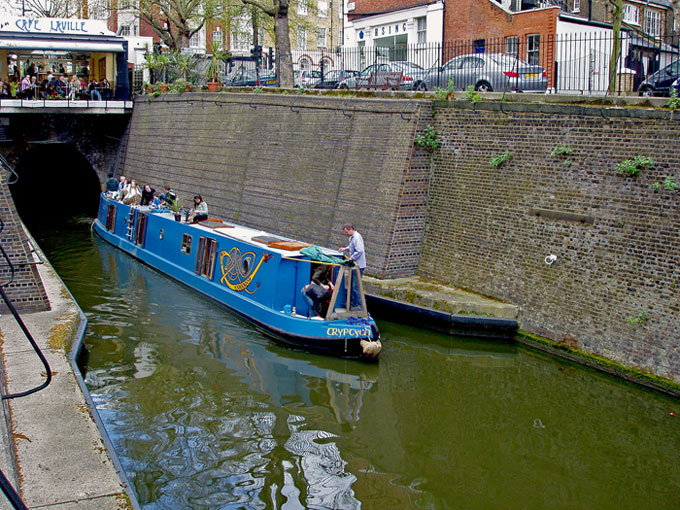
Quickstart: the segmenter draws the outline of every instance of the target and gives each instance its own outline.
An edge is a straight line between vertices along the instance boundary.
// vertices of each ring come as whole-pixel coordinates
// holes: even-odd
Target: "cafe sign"
[[[0,32],[16,32],[28,34],[44,34],[101,35],[115,35],[113,32],[109,31],[104,21],[100,20],[67,19],[49,18],[40,18],[34,19],[21,17],[19,18],[7,18],[0,22]]]

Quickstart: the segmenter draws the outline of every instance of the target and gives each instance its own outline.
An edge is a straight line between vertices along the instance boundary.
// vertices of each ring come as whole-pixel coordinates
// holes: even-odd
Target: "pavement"
[[[32,509],[48,508],[52,510],[119,510],[138,507],[131,504],[119,471],[107,449],[107,440],[100,432],[79,382],[79,377],[72,368],[67,353],[71,344],[82,331],[81,323],[84,317],[54,270],[46,263],[38,268],[51,305],[50,311],[19,315],[30,333],[48,361],[53,379],[47,387],[31,395],[3,401],[4,413],[0,417],[0,468],[27,506]],[[8,312],[0,315],[0,335],[2,363],[3,394],[22,392],[41,385],[46,379],[45,368],[12,314]],[[0,510],[13,508],[4,496],[0,494]]]

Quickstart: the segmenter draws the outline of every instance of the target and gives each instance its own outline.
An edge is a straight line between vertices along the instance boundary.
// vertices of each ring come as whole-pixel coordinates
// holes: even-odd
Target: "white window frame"
[[[132,35],[131,25],[121,25],[118,31],[120,36],[124,36],[122,37],[128,36],[128,37]]]
[[[416,19],[417,39],[417,43],[427,43],[427,17],[418,17]]]
[[[203,48],[203,46],[201,42],[201,31],[198,31],[190,38],[189,45],[190,48]]]
[[[526,61],[531,64],[540,65],[540,34],[528,34],[526,37]]]
[[[327,18],[328,16],[328,2],[324,1],[318,1],[317,6],[317,16],[321,18]]]
[[[643,30],[648,34],[655,37],[661,37],[661,13],[655,10],[647,8],[644,12],[644,21]]]
[[[625,3],[623,9],[623,21],[628,22],[626,23],[632,24],[639,25],[639,7],[633,4]]]
[[[519,36],[506,36],[504,46],[506,54],[519,55]]]
[[[214,31],[213,30],[212,37],[213,43],[214,45],[216,40],[217,41],[219,45],[219,49],[222,50],[223,43],[223,39],[222,32],[218,30]]]
[[[326,48],[327,46],[327,29],[323,27],[319,27],[318,29],[317,27],[317,46],[322,48]]]
[[[298,5],[297,14],[306,16],[308,13],[308,9],[307,0],[298,0]]]
[[[574,0],[573,5],[572,12],[576,13],[581,11],[580,10],[581,6],[580,7],[581,1],[579,0]]]
[[[297,50],[307,50],[307,38],[306,27],[298,24],[297,31]]]

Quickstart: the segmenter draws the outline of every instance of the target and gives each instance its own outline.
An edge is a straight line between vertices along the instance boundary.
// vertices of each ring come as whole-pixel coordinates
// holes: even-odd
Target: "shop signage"
[[[39,18],[35,19],[23,18],[12,18],[7,21],[0,23],[0,31],[9,32],[17,32],[35,34],[70,34],[115,35],[107,29],[105,22],[98,20],[66,19],[48,18]]]
[[[402,33],[406,33],[407,27],[407,23],[403,22],[374,28],[374,37],[378,37]]]

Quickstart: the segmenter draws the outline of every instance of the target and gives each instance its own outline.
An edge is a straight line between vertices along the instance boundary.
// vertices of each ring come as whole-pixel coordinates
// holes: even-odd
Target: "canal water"
[[[385,345],[379,362],[370,364],[315,355],[278,346],[232,313],[108,245],[90,231],[90,219],[80,218],[57,224],[28,224],[42,248],[88,317],[86,382],[124,469],[144,509],[430,509],[662,509],[680,507],[680,407],[676,400],[512,344],[445,336],[378,318]]]

